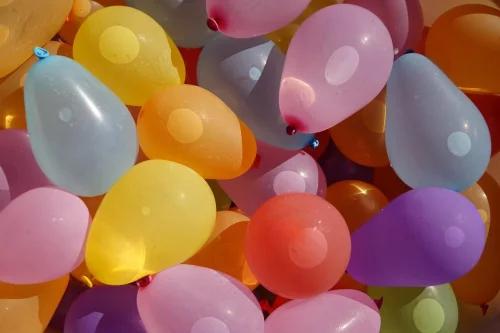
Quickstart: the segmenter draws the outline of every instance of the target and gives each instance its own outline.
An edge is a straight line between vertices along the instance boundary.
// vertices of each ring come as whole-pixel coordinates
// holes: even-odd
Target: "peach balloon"
[[[74,0],[72,8],[68,17],[66,21],[59,32],[59,37],[67,43],[72,44],[74,40],[76,34],[79,28],[85,19],[91,14],[97,10],[102,8],[103,6],[97,2],[89,0]]]

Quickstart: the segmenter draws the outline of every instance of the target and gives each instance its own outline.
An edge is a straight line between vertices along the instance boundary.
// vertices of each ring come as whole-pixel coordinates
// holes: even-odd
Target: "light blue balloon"
[[[160,24],[179,47],[192,48],[196,48],[204,46],[206,42],[213,38],[217,33],[208,28],[207,23],[206,0],[126,0],[126,3],[130,6],[138,9],[149,15],[153,18]]]
[[[313,135],[300,133],[291,136],[286,133],[287,124],[283,121],[279,108],[279,90],[284,62],[284,55],[274,43],[262,37],[247,39],[234,39],[223,36],[219,36],[208,43],[201,53],[198,64],[198,81],[199,85],[213,92],[225,102],[251,129],[258,139],[271,145],[290,150],[301,149],[312,141]]]
[[[402,180],[412,188],[429,187],[442,187],[457,191],[463,191],[479,179],[487,167],[491,152],[491,142],[489,130],[481,113],[465,94],[461,92],[445,74],[427,58],[415,53],[401,56],[395,63],[387,87],[387,113],[386,144],[391,165]]]
[[[36,160],[47,177],[57,186],[80,196],[95,196],[107,192],[110,186],[128,169],[134,165],[138,151],[138,144],[135,123],[129,111],[119,98],[84,68],[69,58],[53,55],[40,60],[31,67],[26,80],[24,95],[28,129],[31,143]]]

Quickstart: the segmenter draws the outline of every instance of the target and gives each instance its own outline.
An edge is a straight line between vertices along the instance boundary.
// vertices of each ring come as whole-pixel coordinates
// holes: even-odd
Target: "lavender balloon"
[[[103,286],[94,287],[81,294],[72,305],[67,315],[64,328],[64,333],[147,333],[139,316],[136,299],[137,299],[137,287],[132,285],[126,285],[117,287]]]
[[[391,202],[386,208],[356,231],[352,236],[352,252],[348,272],[357,280],[369,285],[386,286],[426,286],[447,283],[462,276],[472,269],[481,256],[485,242],[485,229],[482,220],[473,204],[460,194],[443,188],[423,188],[406,192]]]

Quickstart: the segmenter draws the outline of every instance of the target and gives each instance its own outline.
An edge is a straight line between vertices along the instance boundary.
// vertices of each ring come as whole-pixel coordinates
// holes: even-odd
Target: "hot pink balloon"
[[[281,82],[279,103],[282,116],[289,125],[289,134],[296,131],[310,133],[319,132],[332,127],[364,107],[378,95],[388,80],[392,66],[394,54],[391,36],[383,23],[375,14],[359,6],[344,4],[340,4],[327,7],[315,13],[302,24],[292,39],[286,58]]]
[[[359,291],[351,290],[338,290],[324,293],[314,297],[302,300],[295,300],[287,303],[275,310],[267,319],[265,325],[265,333],[303,333],[307,332],[311,333],[315,332],[342,333],[378,333],[380,330],[381,320],[376,306],[372,300],[365,294]]]
[[[34,284],[53,280],[70,272],[82,262],[82,252],[89,223],[89,211],[81,199],[71,194],[55,188],[37,188],[24,193],[12,201],[0,213],[0,281],[15,284]]]
[[[208,16],[208,24],[211,29],[219,31],[228,36],[236,38],[247,38],[267,34],[284,26],[291,22],[301,14],[306,8],[311,0],[240,0],[207,0],[206,5]]]
[[[137,300],[139,313],[146,328],[149,333],[241,333],[264,333],[264,318],[255,296],[244,286],[239,282],[228,276],[211,269],[190,265],[178,265],[161,272],[155,276],[150,284],[139,290]]]
[[[422,37],[423,28],[424,28],[422,8],[419,0],[348,0],[345,3],[361,6],[369,10],[378,16],[384,23],[390,32],[394,46],[394,54],[398,55],[408,49],[415,48]]]

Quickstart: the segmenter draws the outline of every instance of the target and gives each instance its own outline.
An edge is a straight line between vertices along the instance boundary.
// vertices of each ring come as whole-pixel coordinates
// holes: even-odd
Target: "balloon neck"
[[[152,281],[152,276],[148,275],[136,281],[135,284],[141,289],[143,289],[147,287]]]
[[[487,312],[488,312],[489,306],[488,304],[482,304],[480,307],[482,311],[483,316],[486,316]]]
[[[42,60],[50,56],[50,53],[45,49],[41,47],[35,47],[33,51],[35,56],[39,59],[37,60]]]
[[[314,150],[316,150],[320,145],[320,141],[315,137],[313,137],[313,138],[309,144],[309,148],[310,147]]]
[[[294,126],[290,125],[286,127],[286,133],[291,136],[291,135],[295,135],[297,133],[297,129]]]
[[[207,25],[210,30],[215,31],[219,31],[220,29],[219,24],[215,18],[210,17],[210,18],[207,19]]]

